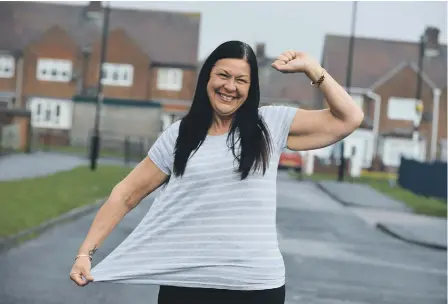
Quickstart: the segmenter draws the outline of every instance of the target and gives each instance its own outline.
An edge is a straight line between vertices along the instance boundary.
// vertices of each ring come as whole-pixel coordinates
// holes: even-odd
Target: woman
[[[279,304],[285,302],[285,267],[278,247],[276,229],[276,179],[279,156],[285,147],[295,151],[320,148],[337,142],[355,130],[363,120],[363,113],[341,86],[314,60],[301,52],[286,51],[271,66],[283,73],[304,73],[311,79],[311,84],[322,91],[329,105],[327,110],[309,111],[283,106],[269,106],[259,108],[260,96],[257,61],[254,52],[247,44],[237,41],[229,41],[219,46],[205,62],[200,72],[196,91],[190,111],[184,118],[168,127],[151,148],[147,156],[126,178],[116,185],[107,201],[99,211],[76,258],[69,277],[81,287],[93,281],[111,281],[121,283],[150,284],[160,285],[159,304],[186,303]],[[163,184],[160,193],[143,220],[125,240],[90,272],[92,256],[121,219],[143,199]]]

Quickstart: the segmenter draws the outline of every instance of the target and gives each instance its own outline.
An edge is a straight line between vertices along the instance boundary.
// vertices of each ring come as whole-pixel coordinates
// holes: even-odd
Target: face
[[[230,116],[237,111],[247,98],[250,86],[250,67],[246,60],[240,59],[220,59],[212,69],[207,87],[207,91],[210,102],[216,114],[222,117],[226,117]]]

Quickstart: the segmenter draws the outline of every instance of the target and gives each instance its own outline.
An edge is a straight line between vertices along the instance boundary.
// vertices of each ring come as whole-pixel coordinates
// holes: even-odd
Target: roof
[[[426,74],[427,73],[423,72],[419,73],[419,69],[417,65],[412,61],[403,61],[403,62],[399,64],[399,65],[388,71],[386,75],[384,75],[380,78],[373,84],[370,87],[371,90],[374,90],[386,83],[390,80],[405,68],[408,67],[412,69],[417,74],[421,74],[421,77],[424,82],[432,89],[436,89],[437,87]]]
[[[353,67],[351,85],[353,87],[368,89],[382,77],[388,74],[392,70],[404,62],[409,62],[418,67],[419,51],[419,43],[403,41],[387,40],[359,37],[354,38],[353,61]],[[339,83],[344,84],[348,62],[349,36],[330,35],[326,35],[324,45],[324,49],[322,58],[324,67]],[[438,88],[444,88],[447,84],[447,45],[440,45],[440,52],[439,56],[430,58],[425,58],[423,65],[423,71],[430,81],[435,84]]]
[[[159,63],[193,65],[197,65],[199,38],[200,14],[144,10],[124,9],[111,8],[109,30],[123,29],[148,56],[151,60]],[[98,41],[101,37],[101,24],[86,20],[84,16],[87,6],[33,2],[19,2],[1,1],[0,7],[0,50],[16,51],[21,50],[31,43],[36,41],[49,29],[53,26],[58,26],[67,31],[80,48],[90,46],[94,41]]]

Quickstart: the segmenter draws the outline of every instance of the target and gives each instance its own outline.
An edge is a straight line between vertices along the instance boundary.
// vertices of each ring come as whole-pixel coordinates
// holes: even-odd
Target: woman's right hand
[[[93,276],[90,274],[91,266],[91,262],[89,257],[78,257],[75,262],[70,273],[70,279],[74,281],[77,285],[83,287],[85,286],[94,280]]]

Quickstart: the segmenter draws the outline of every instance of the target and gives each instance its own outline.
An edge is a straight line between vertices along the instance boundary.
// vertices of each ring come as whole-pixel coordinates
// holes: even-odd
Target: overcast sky
[[[255,42],[265,42],[268,56],[275,57],[285,50],[290,48],[306,52],[320,60],[325,34],[329,33],[349,35],[351,26],[352,2],[297,1],[293,2],[248,2],[234,1],[218,2],[186,1],[182,2],[160,1],[156,2],[150,1],[135,2],[131,1],[111,1],[111,7],[122,7],[197,12],[202,13],[201,22],[199,56],[201,60],[222,42],[234,39],[245,41],[254,47]],[[435,26],[441,30],[440,37],[441,42],[446,43],[447,39],[447,1],[432,2],[428,1],[414,2],[371,2],[359,1],[357,10],[356,35],[397,40],[417,41],[426,26]]]

